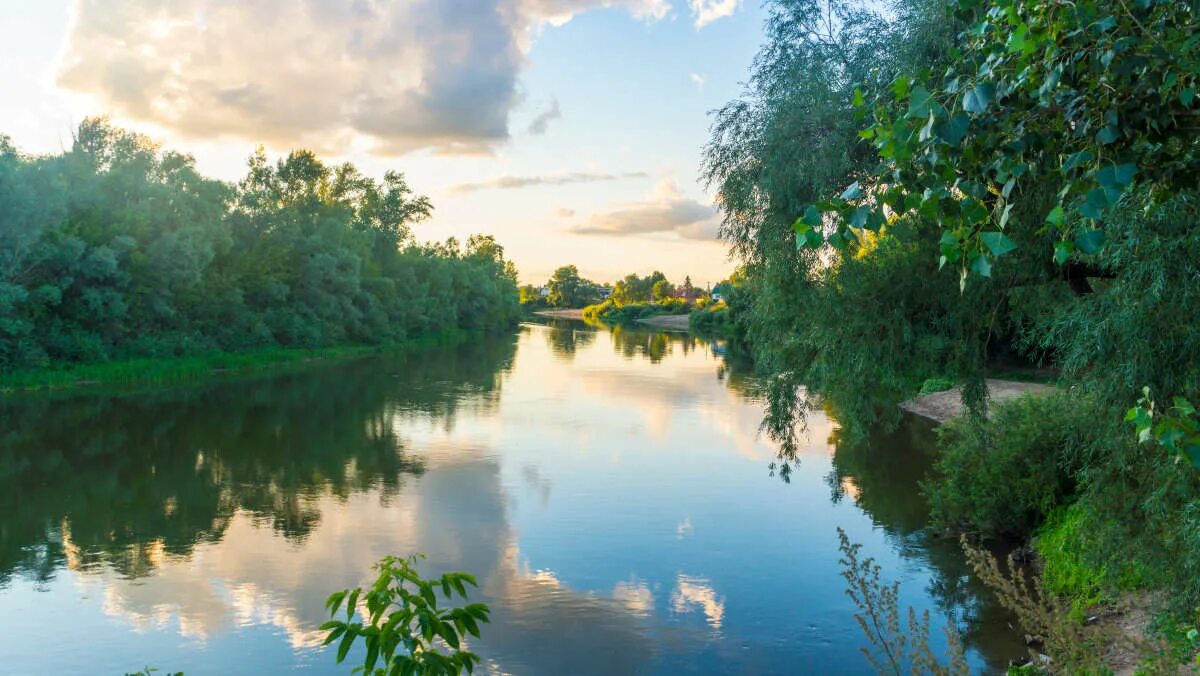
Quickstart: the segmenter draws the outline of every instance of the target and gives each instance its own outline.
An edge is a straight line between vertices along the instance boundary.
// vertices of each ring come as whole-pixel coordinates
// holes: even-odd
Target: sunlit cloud
[[[104,3],[76,0],[57,76],[60,86],[92,97],[108,111],[192,138],[232,137],[290,146],[301,144],[328,150],[344,149],[360,140],[376,153],[396,155],[424,148],[446,153],[488,153],[510,138],[510,114],[524,99],[518,81],[534,38],[543,27],[561,25],[590,8],[621,6],[638,18],[653,22],[666,16],[670,7],[662,0],[477,0],[469,3],[438,0],[384,0],[369,3],[322,0],[227,2],[223,0],[179,0],[169,3],[144,0]],[[540,133],[558,114],[556,104],[535,119],[529,131]]]
[[[679,191],[674,181],[668,179],[661,183],[646,201],[618,205],[608,211],[592,215],[585,223],[570,229],[574,233],[584,235],[631,236],[673,233],[681,238],[716,242],[719,222],[717,209],[711,205],[683,196]]]
[[[613,598],[624,606],[631,614],[641,617],[649,616],[654,609],[654,596],[646,582],[631,578],[629,581],[621,581],[615,585],[612,594]]]
[[[537,186],[558,186],[572,184],[614,181],[633,178],[643,178],[647,176],[646,172],[635,171],[620,173],[602,173],[574,172],[543,175],[521,176],[501,176],[482,181],[456,184],[446,188],[445,192],[450,195],[459,195],[484,190],[498,190],[516,189]]]
[[[570,218],[575,216],[576,212],[574,209],[565,208],[561,208],[555,211],[555,215],[560,218]]]
[[[704,86],[705,82],[705,78],[701,75],[693,72],[694,73],[690,73],[690,78],[692,82],[696,85],[697,89],[702,90]]]
[[[710,628],[715,632],[720,632],[725,612],[725,600],[718,596],[707,579],[680,574],[677,578],[677,583],[671,597],[671,606],[674,613],[684,614],[698,609],[702,611]]]
[[[740,7],[742,0],[688,0],[688,4],[693,16],[695,28],[700,28],[720,19],[732,16]]]

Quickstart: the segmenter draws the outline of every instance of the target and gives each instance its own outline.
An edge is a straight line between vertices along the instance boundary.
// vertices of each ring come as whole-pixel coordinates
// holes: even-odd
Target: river
[[[841,527],[901,585],[901,601],[933,616],[936,650],[945,646],[939,628],[949,622],[963,630],[975,669],[997,671],[1022,650],[1002,615],[968,576],[954,542],[928,537],[922,529],[927,514],[916,484],[928,466],[933,431],[918,419],[905,419],[900,429],[853,444],[841,440],[836,423],[819,413],[810,416],[798,462],[787,483],[769,469],[777,450],[756,432],[763,409],[754,380],[715,343],[649,330],[598,330],[573,321],[523,325],[512,334],[420,353],[311,367],[301,372],[164,389],[136,388],[0,399],[0,671],[6,673],[123,673],[147,666],[194,675],[240,673],[348,673],[321,644],[324,600],[330,592],[369,581],[371,564],[386,555],[422,552],[424,571],[466,570],[477,576],[494,618],[472,645],[491,674],[871,673],[840,572],[836,527]]]

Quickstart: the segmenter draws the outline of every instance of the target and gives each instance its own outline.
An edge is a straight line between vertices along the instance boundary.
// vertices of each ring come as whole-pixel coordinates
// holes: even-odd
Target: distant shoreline
[[[546,310],[536,311],[532,314],[550,318],[562,319],[583,320],[583,309],[565,309],[561,310]]]
[[[660,315],[636,320],[638,323],[652,327],[678,331],[689,331],[689,314],[678,314],[676,315]]]
[[[103,385],[145,385],[165,387],[209,378],[304,367],[384,354],[400,353],[462,343],[476,336],[477,332],[458,329],[450,329],[391,343],[371,345],[347,345],[317,348],[270,347],[229,352],[216,351],[169,357],[134,357],[104,362],[58,364],[42,369],[0,374],[0,396],[51,390],[74,390],[85,387]]]

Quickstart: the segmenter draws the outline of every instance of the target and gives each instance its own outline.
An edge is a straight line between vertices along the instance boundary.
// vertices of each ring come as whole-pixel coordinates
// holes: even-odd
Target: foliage
[[[1150,388],[1146,387],[1138,404],[1127,412],[1125,420],[1132,423],[1136,429],[1139,443],[1153,442],[1162,447],[1172,455],[1190,461],[1193,466],[1200,468],[1200,423],[1196,418],[1196,409],[1187,399],[1178,396],[1174,397],[1172,406],[1161,412],[1156,411],[1156,403],[1151,397]]]
[[[920,395],[925,395],[945,391],[953,388],[956,383],[951,379],[940,377],[932,377],[926,379],[922,384],[918,393]]]
[[[1095,449],[1096,416],[1104,412],[1066,393],[1043,396],[1027,395],[995,405],[987,419],[966,416],[952,421],[939,430],[939,455],[932,477],[921,485],[929,499],[934,522],[986,536],[1028,534],[1074,493],[1077,471],[1099,450]]]
[[[345,620],[332,619],[321,626],[322,631],[328,631],[324,645],[340,640],[337,651],[337,663],[344,661],[356,639],[363,638],[366,649],[363,665],[355,669],[366,674],[392,675],[451,674],[470,672],[481,662],[479,657],[464,648],[467,634],[480,637],[479,624],[488,622],[490,610],[487,605],[477,603],[448,608],[439,607],[438,590],[448,602],[456,593],[465,601],[468,595],[466,585],[477,586],[475,578],[468,573],[450,572],[433,579],[421,578],[415,567],[417,556],[406,558],[386,557],[377,565],[378,577],[369,589],[353,588],[331,594],[325,605],[335,619],[344,605]],[[366,623],[352,621],[359,612]],[[365,612],[359,609],[359,598],[364,600]]]
[[[880,581],[881,568],[870,558],[860,561],[858,557],[861,545],[851,543],[845,532],[839,528],[842,575],[847,583],[847,594],[859,610],[855,618],[869,641],[871,648],[863,648],[862,652],[878,673],[898,675],[907,671],[913,674],[969,674],[970,670],[961,641],[952,627],[948,626],[945,631],[949,646],[949,665],[942,665],[929,646],[930,617],[928,610],[919,616],[909,607],[907,632],[901,627],[898,582],[887,585]]]
[[[1196,187],[1197,156],[1195,95],[1200,75],[1200,41],[1194,37],[1195,6],[1179,0],[1109,3],[1093,0],[1065,4],[1054,0],[959,0],[955,18],[966,26],[957,38],[958,56],[939,79],[902,71],[886,89],[877,87],[870,108],[861,88],[855,91],[853,103],[872,121],[861,133],[877,150],[881,162],[834,198],[811,207],[796,224],[807,245],[841,247],[863,230],[876,230],[892,215],[916,211],[942,225],[941,261],[959,265],[964,283],[968,270],[989,277],[995,259],[1016,248],[1023,235],[1048,230],[1055,236],[1054,257],[1057,263],[1099,251],[1107,239],[1100,225],[1138,180],[1139,189],[1165,196]],[[1031,214],[1013,219],[1013,206],[1027,193],[1038,194],[1045,185],[1053,186],[1057,198]],[[834,231],[825,237],[823,212],[834,216]]]
[[[708,336],[731,337],[735,330],[729,307],[722,302],[710,304],[703,308],[694,310],[689,314],[689,330],[700,335]]]
[[[546,300],[551,307],[560,308],[577,308],[582,307],[596,300],[598,296],[597,284],[581,277],[577,268],[573,265],[559,267],[547,283],[548,294]]]
[[[518,292],[519,302],[522,307],[527,309],[543,307],[547,305],[546,299],[542,296],[538,287],[529,284],[518,287]]]
[[[601,303],[584,308],[583,317],[585,321],[613,325],[626,325],[634,323],[638,320],[665,314],[682,314],[690,308],[687,303],[680,299],[671,298],[661,302],[651,303],[634,303],[620,304],[610,299]]]
[[[1116,591],[1128,591],[1142,586],[1145,575],[1139,569],[1139,565],[1129,560],[1109,562],[1103,570],[1094,568],[1085,553],[1094,547],[1091,542],[1094,536],[1088,529],[1090,519],[1083,504],[1076,503],[1064,509],[1057,509],[1037,531],[1034,543],[1042,564],[1041,581],[1047,591],[1069,601],[1071,605],[1071,617],[1077,621],[1083,621],[1085,612],[1099,605],[1112,602]],[[1105,569],[1117,567],[1115,574]]]
[[[246,177],[235,186],[208,179],[197,173],[192,157],[163,151],[145,137],[114,128],[101,118],[83,121],[70,149],[59,155],[29,157],[0,141],[0,371],[139,357],[163,357],[267,347],[325,347],[350,344],[386,344],[450,329],[491,329],[514,322],[519,311],[514,269],[492,237],[472,236],[466,243],[416,244],[410,226],[431,214],[428,199],[414,195],[401,174],[388,171],[380,181],[361,175],[350,163],[330,167],[303,149],[273,163],[260,151],[251,156]]]
[[[650,302],[656,299],[653,292],[655,285],[666,280],[665,276],[660,271],[656,271],[644,277],[640,277],[635,273],[631,273],[614,284],[610,300],[617,305],[621,305]]]
[[[978,577],[992,589],[998,602],[1014,614],[1020,625],[1037,643],[1042,645],[1052,659],[1051,665],[1054,673],[1103,673],[1105,669],[1099,647],[1115,643],[1119,639],[1104,632],[1088,631],[1067,612],[1036,576],[1031,576],[1010,556],[1003,571],[996,557],[990,552],[973,544],[964,536],[960,541],[968,561]],[[1032,664],[1041,668],[1044,664],[1039,654],[1031,647]]]

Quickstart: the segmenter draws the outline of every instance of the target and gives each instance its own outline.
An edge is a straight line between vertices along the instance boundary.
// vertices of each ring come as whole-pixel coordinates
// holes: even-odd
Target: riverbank
[[[211,352],[166,358],[137,358],[16,372],[0,375],[0,394],[46,390],[63,390],[107,384],[142,384],[161,385],[193,381],[211,377],[293,368],[315,363],[325,363],[382,354],[396,353],[458,343],[468,339],[473,333],[456,329],[386,345],[354,345],[320,348],[267,348],[233,352]]]
[[[689,314],[679,314],[677,315],[661,315],[645,318],[637,319],[635,322],[648,326],[676,331],[689,331]]]
[[[565,309],[561,310],[549,310],[535,311],[533,314],[544,317],[558,319],[583,320],[583,309]]]
[[[964,409],[961,396],[962,390],[961,385],[944,391],[914,397],[901,403],[900,407],[904,410],[943,424],[961,415]],[[1052,393],[1056,388],[1040,383],[993,379],[986,379],[990,402],[996,403],[1018,397],[1026,394],[1043,395]]]

